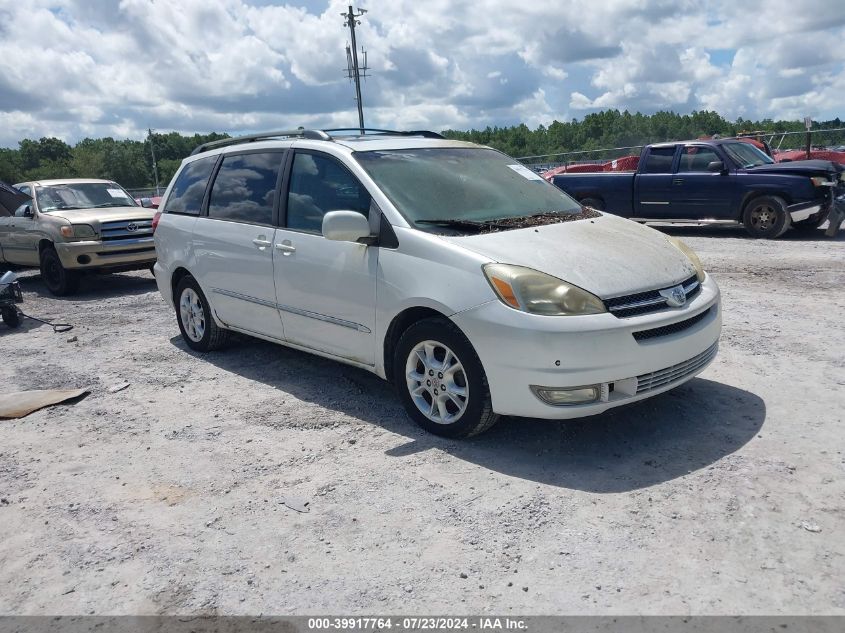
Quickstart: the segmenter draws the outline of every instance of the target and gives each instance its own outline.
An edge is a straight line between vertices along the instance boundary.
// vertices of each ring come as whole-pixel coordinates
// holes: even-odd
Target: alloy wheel
[[[430,339],[419,343],[410,351],[406,363],[406,382],[412,401],[422,414],[437,424],[451,424],[459,420],[466,410],[469,400],[469,387],[464,367],[455,353],[442,343]]]
[[[761,232],[769,231],[776,223],[778,219],[778,211],[767,205],[761,205],[752,210],[750,217],[752,225]]]
[[[192,288],[185,288],[182,293],[180,299],[180,314],[182,323],[186,334],[191,341],[197,342],[201,341],[205,333],[206,322],[206,318],[202,304],[198,295]]]

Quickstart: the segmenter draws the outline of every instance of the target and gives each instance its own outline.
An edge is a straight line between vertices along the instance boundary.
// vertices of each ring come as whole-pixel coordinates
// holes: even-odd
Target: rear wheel
[[[68,270],[64,268],[58,255],[54,248],[51,246],[43,249],[40,255],[40,267],[42,279],[50,292],[57,296],[64,296],[73,294],[78,290],[80,277],[78,271]]]
[[[176,298],[176,313],[178,323],[183,339],[190,348],[201,352],[205,352],[217,349],[225,343],[228,337],[228,331],[218,326],[213,318],[210,307],[203,293],[195,279],[189,275],[182,278],[177,287]]]
[[[450,321],[444,318],[432,318],[420,321],[409,327],[401,337],[395,351],[393,380],[403,404],[410,417],[426,430],[438,435],[454,438],[463,438],[478,434],[493,426],[499,417],[492,410],[491,397],[485,373],[474,349],[463,333]]]
[[[788,212],[786,203],[782,198],[775,196],[761,196],[750,201],[746,207],[743,216],[743,222],[747,232],[753,237],[772,239],[779,237],[789,229],[791,224],[791,218]]]
[[[20,325],[21,321],[21,317],[19,311],[14,307],[5,307],[1,309],[2,313],[2,320],[8,327],[12,328],[16,328]]]

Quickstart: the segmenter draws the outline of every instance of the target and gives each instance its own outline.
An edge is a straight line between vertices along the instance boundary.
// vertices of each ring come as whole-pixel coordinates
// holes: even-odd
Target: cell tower
[[[359,127],[362,135],[364,131],[364,123],[362,99],[361,95],[360,78],[369,76],[366,73],[369,68],[367,64],[367,53],[362,47],[361,51],[363,58],[363,66],[359,66],[355,31],[355,27],[362,23],[357,19],[368,11],[359,8],[359,13],[354,13],[351,4],[348,8],[348,13],[340,13],[345,19],[344,26],[350,28],[351,40],[351,47],[348,43],[346,47],[347,59],[347,76],[350,80],[354,80],[356,91],[356,97],[359,121]]]

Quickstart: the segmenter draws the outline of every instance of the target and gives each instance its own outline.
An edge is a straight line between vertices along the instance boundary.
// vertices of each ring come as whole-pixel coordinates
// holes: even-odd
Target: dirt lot
[[[426,435],[407,419],[388,385],[365,372],[263,342],[241,338],[224,351],[205,356],[188,351],[148,272],[100,277],[84,283],[81,295],[65,300],[49,297],[36,272],[21,273],[27,313],[77,324],[69,335],[29,321],[14,333],[0,324],[0,388],[89,387],[92,394],[76,404],[48,408],[17,421],[0,421],[0,614],[305,613],[432,613],[845,614],[845,262],[845,237],[791,236],[775,242],[751,241],[738,230],[671,229],[695,248],[723,287],[724,327],[720,356],[700,377],[672,392],[610,414],[568,423],[507,419],[482,437],[460,443]],[[308,499],[310,512],[298,513],[280,502],[287,497]],[[109,389],[126,380],[130,387],[112,394]]]

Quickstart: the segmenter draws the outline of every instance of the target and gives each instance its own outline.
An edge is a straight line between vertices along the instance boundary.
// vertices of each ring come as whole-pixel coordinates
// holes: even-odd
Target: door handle
[[[275,248],[283,253],[283,255],[288,256],[296,251],[296,248],[291,244],[290,240],[283,240],[283,243],[275,243]]]
[[[261,249],[271,246],[271,241],[264,239],[263,240],[263,236],[259,236],[259,237],[252,240],[252,243]]]
[[[680,178],[676,178],[674,179],[673,180],[673,185],[682,185],[684,181],[684,180]]]

